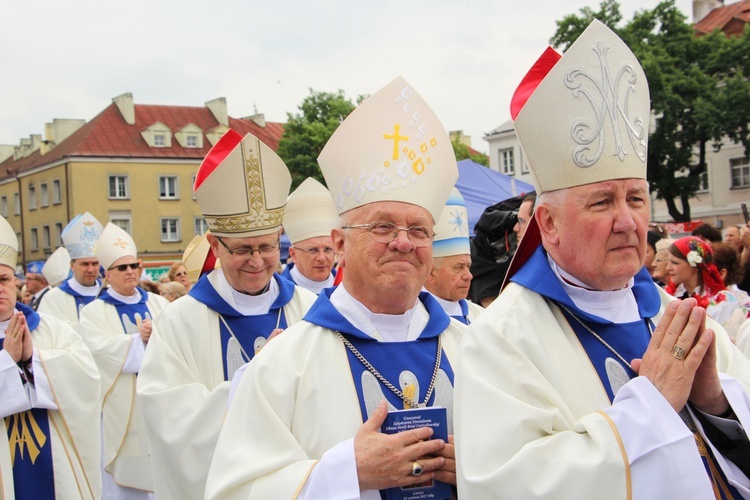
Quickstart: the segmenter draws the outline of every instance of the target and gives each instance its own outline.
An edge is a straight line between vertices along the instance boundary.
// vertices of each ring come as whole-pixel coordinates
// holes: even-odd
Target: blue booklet
[[[431,427],[433,431],[432,439],[443,439],[447,444],[448,440],[447,425],[447,413],[445,408],[439,407],[428,407],[389,412],[381,428],[381,432],[388,434],[393,434],[420,427]],[[394,487],[386,490],[386,499],[391,500],[440,500],[451,499],[453,495],[451,486],[443,482],[430,480],[425,482],[405,487]]]

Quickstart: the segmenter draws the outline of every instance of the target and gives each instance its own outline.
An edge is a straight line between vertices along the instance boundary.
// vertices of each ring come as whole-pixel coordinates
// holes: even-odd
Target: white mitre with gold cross
[[[331,137],[319,156],[318,161],[339,214],[372,202],[393,201],[408,203],[423,207],[437,220],[458,176],[458,168],[450,139],[438,118],[421,96],[402,78],[398,77],[359,105],[340,125]]]
[[[447,257],[457,255],[470,255],[470,249],[468,219],[468,214],[464,199],[458,189],[454,188],[451,193],[449,198],[445,205],[440,217],[434,228],[435,236],[433,243],[433,257]]]
[[[15,272],[18,254],[18,239],[14,230],[13,229],[4,217],[0,217],[0,265],[5,265],[11,268]]]
[[[310,176],[289,196],[284,213],[283,222],[284,231],[288,236],[292,244],[311,238],[331,235],[331,230],[338,226],[339,218],[337,210],[330,193],[320,182]]]
[[[71,257],[69,252],[65,247],[61,246],[54,251],[46,261],[42,268],[42,274],[51,287],[60,283],[68,277],[71,269]]]
[[[95,250],[95,255],[99,260],[104,269],[109,269],[115,261],[126,256],[138,257],[136,244],[130,235],[120,227],[110,222],[105,227],[100,236],[97,242]]]
[[[600,21],[594,20],[562,56],[549,47],[528,73],[514,95],[511,105],[511,113],[517,134],[530,165],[537,193],[615,179],[632,178],[645,179],[650,111],[650,97],[647,79],[636,57],[622,40]]]
[[[193,191],[212,235],[223,237],[246,237],[270,234],[280,229],[283,213],[291,183],[291,176],[284,162],[273,150],[249,132],[245,137],[230,129],[217,142],[207,154],[197,172]]]

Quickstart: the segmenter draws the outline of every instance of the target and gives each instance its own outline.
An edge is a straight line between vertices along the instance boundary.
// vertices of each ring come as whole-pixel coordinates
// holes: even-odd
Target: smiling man
[[[315,299],[315,295],[276,274],[280,259],[279,242],[283,214],[292,178],[285,164],[271,149],[250,133],[243,137],[230,129],[210,150],[197,172],[194,191],[210,230],[206,237],[211,249],[210,260],[218,259],[220,266],[202,277],[190,290],[188,295],[175,300],[155,321],[153,334],[138,380],[138,391],[146,414],[157,498],[202,499],[209,466],[229,399],[231,382],[239,369],[253,358],[271,337],[301,319]],[[186,454],[183,447],[174,443],[191,443],[191,452]],[[213,264],[195,267],[214,269]]]
[[[95,254],[96,243],[103,229],[101,223],[88,211],[71,220],[62,233],[63,244],[70,255],[70,266],[73,276],[51,290],[45,297],[38,310],[43,313],[52,315],[66,322],[75,328],[78,327],[80,312],[84,306],[93,301],[99,292],[102,283],[98,280],[100,263]]]

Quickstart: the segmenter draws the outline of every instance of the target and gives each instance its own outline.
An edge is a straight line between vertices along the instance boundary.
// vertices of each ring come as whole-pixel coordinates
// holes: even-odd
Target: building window
[[[130,211],[110,211],[109,215],[109,219],[111,223],[119,227],[128,233],[132,235],[131,226],[131,215]]]
[[[194,217],[194,233],[197,235],[201,235],[205,234],[208,229],[208,225],[204,218],[200,217]]]
[[[28,192],[29,198],[28,202],[29,210],[34,210],[37,208],[36,193],[35,186],[33,185],[29,185],[28,188]]]
[[[61,188],[61,183],[59,179],[54,179],[52,185],[52,200],[53,204],[58,204],[62,203]]]
[[[697,191],[698,193],[702,193],[709,192],[709,178],[708,173],[709,172],[705,171],[699,174],[699,185]]]
[[[159,185],[160,199],[179,199],[178,186],[178,180],[177,176],[159,176]]]
[[[180,241],[179,222],[179,218],[161,218],[161,242],[175,242]]]
[[[45,225],[41,228],[43,229],[42,234],[42,238],[43,248],[46,249],[50,249],[51,245],[50,231],[50,227],[47,225]]]
[[[15,215],[19,215],[21,211],[20,201],[20,197],[18,192],[17,192],[15,193],[14,194],[14,213]]]
[[[501,173],[508,175],[514,175],[514,165],[513,148],[500,150],[499,151],[500,169]]]
[[[154,146],[157,147],[164,147],[165,145],[165,135],[163,134],[156,134],[153,136]]]
[[[60,222],[56,222],[55,225],[55,239],[54,243],[55,247],[59,247],[62,245],[62,241],[61,236],[63,229],[63,224]]]
[[[31,251],[38,251],[39,249],[39,245],[38,232],[37,228],[31,228],[30,233],[31,240],[30,243],[31,247]]]
[[[48,186],[47,183],[41,183],[40,186],[40,203],[41,207],[45,207],[49,206]]]
[[[7,217],[8,215],[8,210],[7,197],[4,195],[0,197],[0,213],[3,217]]]
[[[748,157],[744,158],[734,158],[729,160],[731,172],[731,188],[735,189],[740,188],[745,188],[750,187],[750,166],[748,162]]]
[[[128,175],[109,175],[109,199],[129,199],[128,179]]]
[[[23,252],[23,241],[21,232],[16,232],[16,235],[18,243],[18,249],[19,254],[22,254]]]
[[[186,146],[190,148],[194,148],[198,147],[197,142],[198,144],[197,136],[193,135],[187,135],[186,138]]]

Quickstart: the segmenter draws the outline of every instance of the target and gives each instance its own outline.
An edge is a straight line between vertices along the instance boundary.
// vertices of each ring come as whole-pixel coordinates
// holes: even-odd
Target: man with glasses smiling
[[[289,196],[284,213],[283,227],[291,242],[289,253],[292,262],[288,263],[281,276],[317,294],[324,288],[333,286],[335,275],[333,268],[335,261],[335,253],[332,246],[331,232],[338,224],[338,215],[329,191],[321,184],[313,178],[308,178]]]
[[[220,269],[214,269],[212,264],[198,267],[213,269],[198,280],[187,295],[174,301],[154,322],[154,332],[139,375],[137,391],[143,403],[150,441],[156,496],[166,498],[202,498],[209,466],[228,402],[231,382],[240,368],[250,361],[270,338],[301,319],[315,299],[315,295],[276,275],[280,259],[279,242],[282,218],[292,178],[285,164],[269,147],[249,133],[244,138],[230,129],[210,150],[197,172],[194,191],[210,230],[206,237],[213,257],[220,261]],[[190,453],[185,453],[182,443],[190,443]]]
[[[95,256],[106,270],[105,275],[108,287],[103,289],[98,297],[82,309],[80,319],[81,336],[91,351],[101,374],[103,452],[103,498],[147,498],[147,492],[154,491],[145,425],[140,405],[135,396],[136,379],[152,332],[152,320],[169,302],[164,298],[140,288],[141,263],[139,259],[136,244],[128,233],[110,222],[103,230],[96,244]]]
[[[206,489],[206,498],[380,498],[380,490],[429,483],[434,479],[455,484],[455,462],[451,438],[427,440],[433,431],[427,426],[392,435],[379,432],[388,410],[439,405],[447,409],[447,433],[451,435],[452,369],[464,325],[452,320],[428,293],[420,293],[432,265],[433,227],[457,178],[457,165],[448,135],[426,102],[400,77],[363,102],[334,132],[318,159],[340,218],[339,226],[332,231],[333,248],[339,255],[344,280],[336,287],[324,289],[302,322],[289,328],[249,365],[226,415],[211,466]]]

